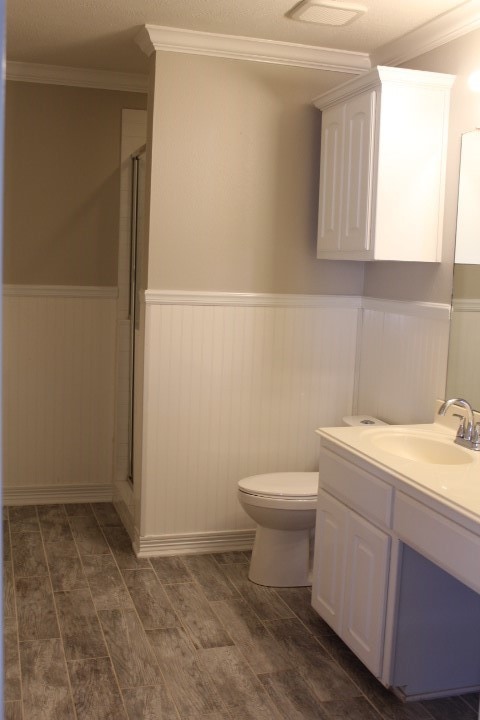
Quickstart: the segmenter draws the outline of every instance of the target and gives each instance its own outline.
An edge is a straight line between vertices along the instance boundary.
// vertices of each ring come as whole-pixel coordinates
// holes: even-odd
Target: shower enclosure
[[[131,156],[131,204],[130,227],[130,258],[129,281],[128,316],[129,324],[129,361],[128,384],[128,478],[133,484],[134,474],[134,408],[135,386],[135,355],[136,335],[139,325],[139,299],[141,256],[141,241],[144,229],[145,172],[145,147],[142,147],[139,151]]]

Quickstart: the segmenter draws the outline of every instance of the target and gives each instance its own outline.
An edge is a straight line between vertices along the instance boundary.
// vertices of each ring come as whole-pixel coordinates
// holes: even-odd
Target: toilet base
[[[299,530],[279,530],[258,526],[257,528],[248,577],[254,583],[266,586],[279,587],[290,587],[311,586],[311,540],[312,532],[310,528]]]

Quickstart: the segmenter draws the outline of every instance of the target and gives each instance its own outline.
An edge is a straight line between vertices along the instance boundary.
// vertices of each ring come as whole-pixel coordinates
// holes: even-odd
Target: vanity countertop
[[[375,428],[367,427],[327,427],[316,430],[322,440],[322,446],[348,458],[348,454],[354,454],[358,463],[393,486],[474,533],[480,536],[480,452],[464,448],[454,444],[455,430],[439,422],[429,424],[413,425],[392,425]],[[444,443],[450,448],[450,444],[466,454],[464,464],[444,464],[437,462],[423,462],[402,457],[379,447],[380,432],[383,438],[396,436],[400,437],[403,433]]]

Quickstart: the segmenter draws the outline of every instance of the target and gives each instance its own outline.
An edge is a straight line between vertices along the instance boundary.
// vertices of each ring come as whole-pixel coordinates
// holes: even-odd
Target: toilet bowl
[[[252,476],[238,482],[238,498],[244,510],[257,524],[257,528],[248,578],[257,584],[280,587],[311,585],[310,570],[310,558],[311,538],[315,524],[318,487],[318,472],[287,472]]]
[[[313,557],[313,547],[319,476],[319,472],[279,472],[248,477],[238,481],[238,499],[244,510],[257,524],[256,534],[248,576],[251,581],[261,585],[277,587],[292,587],[309,586],[312,582],[311,573]],[[343,418],[344,425],[362,425],[373,427],[384,423],[369,416],[351,416]]]

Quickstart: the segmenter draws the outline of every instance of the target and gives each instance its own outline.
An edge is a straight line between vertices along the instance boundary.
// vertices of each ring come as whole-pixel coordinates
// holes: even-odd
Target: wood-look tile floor
[[[245,552],[139,559],[132,552],[129,539],[111,503],[11,507],[4,509],[4,574],[5,720],[303,720],[476,720],[478,696],[466,696],[404,705],[385,690],[311,609],[308,588],[274,589],[257,586],[247,580],[249,555]]]

